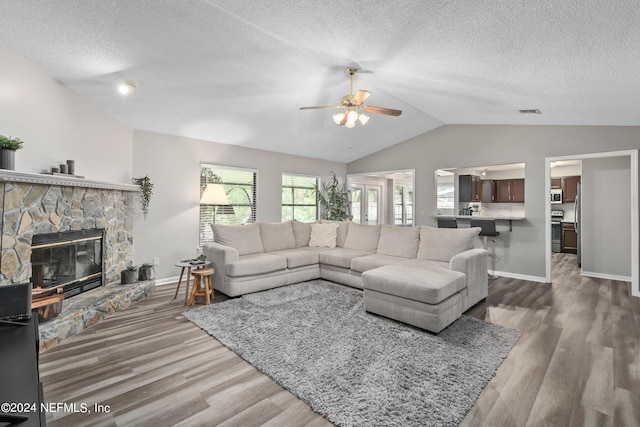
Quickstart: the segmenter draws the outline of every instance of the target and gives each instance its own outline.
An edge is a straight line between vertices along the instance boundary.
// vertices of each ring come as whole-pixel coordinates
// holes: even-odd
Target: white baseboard
[[[487,271],[491,275],[522,280],[543,283],[548,283],[545,277],[539,276],[535,276],[519,274],[518,273],[506,272],[491,270]]]
[[[175,276],[177,277],[172,277],[161,279],[156,279],[156,286],[160,286],[164,285],[175,284],[178,282],[179,278],[179,276]]]
[[[581,275],[587,277],[603,279],[609,280],[613,280],[627,282],[631,282],[632,280],[630,276],[622,276],[609,274],[592,272],[586,271],[582,270],[584,271],[581,271]]]

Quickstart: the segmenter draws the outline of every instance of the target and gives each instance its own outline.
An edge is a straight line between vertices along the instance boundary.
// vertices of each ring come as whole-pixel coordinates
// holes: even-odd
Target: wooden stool
[[[205,268],[192,271],[191,275],[195,278],[194,279],[189,302],[189,305],[193,305],[195,297],[205,297],[205,303],[208,305],[215,297],[212,285],[211,278],[214,272],[214,268]]]

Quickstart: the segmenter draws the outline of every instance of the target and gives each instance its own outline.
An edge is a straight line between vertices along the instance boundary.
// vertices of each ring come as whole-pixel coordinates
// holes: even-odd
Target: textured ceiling
[[[351,161],[445,124],[640,125],[640,5],[637,0],[473,0],[354,0],[292,1],[219,0],[2,0],[0,7],[0,42],[136,129],[140,129],[338,161]],[[404,110],[401,117],[374,115],[366,126],[349,129],[336,126],[330,117],[336,110],[299,111],[300,106],[333,105],[350,90],[345,69],[350,64],[363,70],[355,76],[354,88],[373,92],[365,104]],[[116,85],[128,79],[139,83],[136,93],[125,99],[116,92]],[[521,115],[518,109],[541,109],[542,115]]]

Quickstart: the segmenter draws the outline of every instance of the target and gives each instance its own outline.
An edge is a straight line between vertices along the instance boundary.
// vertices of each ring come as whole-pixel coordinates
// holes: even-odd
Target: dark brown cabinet
[[[519,179],[501,180],[494,180],[495,185],[496,201],[499,202],[524,202],[524,178]]]
[[[563,192],[563,203],[575,202],[577,194],[577,186],[580,182],[581,176],[568,176],[561,178],[561,185]]]
[[[562,223],[561,246],[561,252],[570,253],[577,253],[577,234],[573,223]]]
[[[481,202],[488,203],[495,202],[495,186],[493,180],[487,179],[489,180],[481,180]]]
[[[469,202],[480,201],[480,197],[482,186],[481,181],[479,176],[471,175],[459,175],[459,202]]]

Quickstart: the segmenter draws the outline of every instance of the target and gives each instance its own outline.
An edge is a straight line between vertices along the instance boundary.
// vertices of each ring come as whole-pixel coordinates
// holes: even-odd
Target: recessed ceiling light
[[[522,114],[541,114],[541,111],[538,109],[523,109],[521,110],[517,110]]]
[[[128,81],[124,83],[123,83],[118,86],[118,89],[119,93],[126,96],[131,94],[135,91],[137,87],[137,83],[132,81]]]

